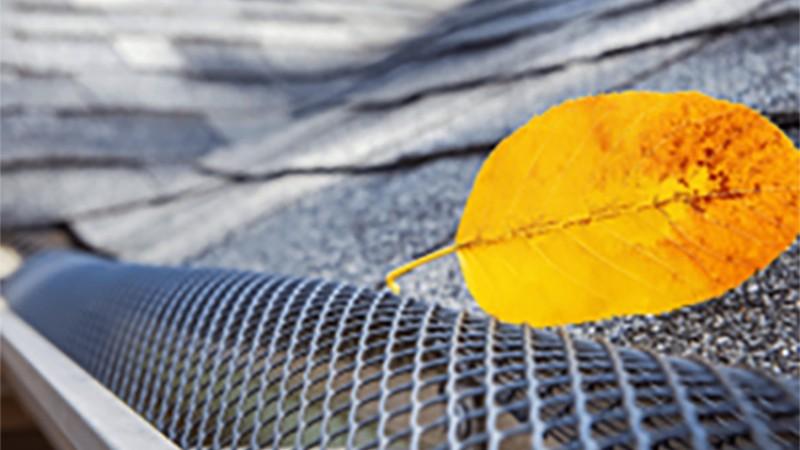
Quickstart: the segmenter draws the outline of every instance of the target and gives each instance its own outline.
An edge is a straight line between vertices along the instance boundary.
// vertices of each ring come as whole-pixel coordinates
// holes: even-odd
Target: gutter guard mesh
[[[799,404],[796,381],[781,381],[751,370],[719,366],[574,338],[568,334],[531,329],[339,283],[212,269],[159,268],[115,263],[74,253],[44,253],[32,258],[5,289],[17,313],[182,448],[491,448],[609,449],[614,448],[799,448]]]

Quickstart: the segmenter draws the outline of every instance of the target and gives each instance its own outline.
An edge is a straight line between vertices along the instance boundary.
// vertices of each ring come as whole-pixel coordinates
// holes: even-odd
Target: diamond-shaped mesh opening
[[[575,338],[563,331],[557,333],[504,324],[484,317],[338,283],[209,269],[170,269],[118,264],[80,255],[60,253],[36,256],[7,287],[7,296],[18,313],[180,447],[219,449],[250,448],[540,448],[583,449],[798,448],[798,382],[780,380],[749,370],[728,368]]]

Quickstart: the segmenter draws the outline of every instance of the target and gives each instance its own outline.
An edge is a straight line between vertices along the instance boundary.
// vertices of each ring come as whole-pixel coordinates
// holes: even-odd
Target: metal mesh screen
[[[5,289],[15,311],[182,448],[350,447],[355,448],[529,448],[595,449],[618,448],[798,448],[798,384],[744,369],[722,367],[574,338],[567,334],[508,325],[470,314],[338,283],[223,270],[158,268],[111,262],[71,253],[49,253],[34,257]]]

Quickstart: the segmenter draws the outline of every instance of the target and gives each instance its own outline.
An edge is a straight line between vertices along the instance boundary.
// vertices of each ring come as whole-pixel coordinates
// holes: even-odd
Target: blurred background
[[[536,114],[568,98],[625,89],[696,90],[746,104],[768,116],[798,144],[800,78],[800,1],[794,0],[271,0],[3,0],[1,31],[0,213],[5,271],[16,263],[11,249],[23,254],[44,247],[71,247],[124,259],[153,263],[221,266],[336,279],[367,285],[378,284],[386,270],[451,240],[476,170],[497,141]],[[575,332],[680,355],[703,356],[715,361],[756,366],[775,373],[799,372],[797,244],[766,271],[720,300],[662,316],[621,319],[575,327]],[[453,260],[442,260],[408,278],[405,292],[456,308],[474,308]],[[46,448],[7,400],[3,392],[4,448]],[[11,431],[29,435],[28,446],[10,445]]]

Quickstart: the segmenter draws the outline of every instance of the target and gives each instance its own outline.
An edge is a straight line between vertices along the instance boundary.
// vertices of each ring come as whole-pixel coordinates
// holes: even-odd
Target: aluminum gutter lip
[[[52,444],[60,449],[93,450],[107,449],[126,450],[178,450],[177,446],[119,399],[8,308],[5,300],[0,297],[0,326],[3,366],[15,391],[35,417]]]

